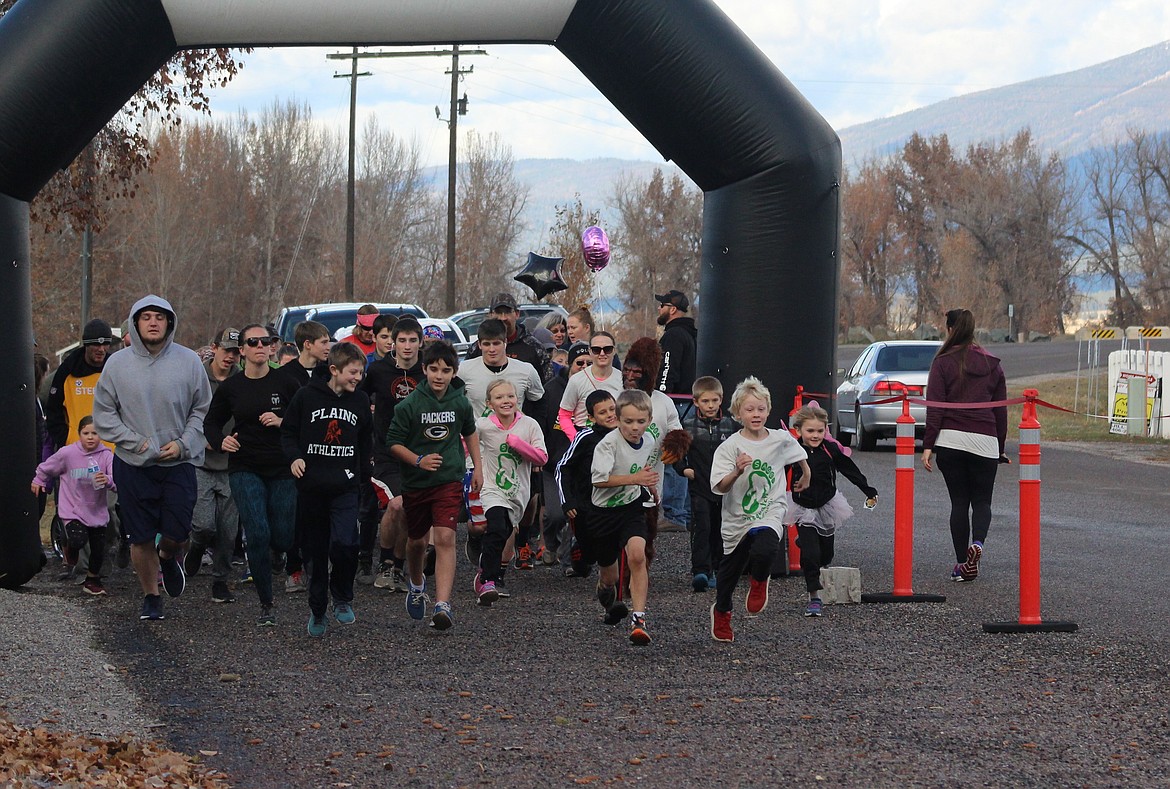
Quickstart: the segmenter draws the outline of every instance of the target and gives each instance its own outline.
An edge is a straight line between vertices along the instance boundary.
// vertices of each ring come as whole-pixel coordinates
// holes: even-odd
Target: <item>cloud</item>
[[[1046,0],[970,0],[960,5],[917,0],[787,0],[782,3],[762,3],[757,0],[715,0],[722,9],[837,128],[919,107],[956,95],[1079,68],[1170,39],[1170,5],[1152,0],[1067,0],[1058,7]],[[512,146],[515,157],[590,157],[659,158],[651,146],[565,58],[551,46],[486,46],[488,56],[461,58],[460,67],[476,67],[459,85],[470,100],[470,114],[459,125],[499,134]],[[254,112],[281,97],[309,101],[318,120],[344,128],[348,119],[349,83],[332,75],[349,70],[349,61],[325,58],[340,48],[257,49],[232,85],[213,94],[215,113]],[[435,105],[447,116],[450,89],[449,60],[439,57],[361,59],[360,69],[374,74],[359,80],[358,97],[362,116],[376,112],[382,125],[401,136],[425,139],[429,164],[446,162],[445,125],[434,118]]]

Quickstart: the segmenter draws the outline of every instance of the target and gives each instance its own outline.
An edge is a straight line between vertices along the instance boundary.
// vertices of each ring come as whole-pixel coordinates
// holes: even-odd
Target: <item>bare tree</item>
[[[861,165],[856,177],[845,176],[842,187],[842,221],[841,242],[843,257],[841,321],[843,326],[892,326],[890,311],[895,295],[900,291],[907,267],[906,237],[898,225],[898,207],[893,164],[872,160]]]
[[[595,275],[586,265],[581,243],[582,232],[589,227],[600,223],[600,209],[585,210],[580,195],[576,194],[572,203],[556,206],[556,221],[550,229],[549,254],[563,258],[561,269],[568,288],[551,297],[570,311],[582,305],[588,305],[593,301]]]
[[[468,159],[458,172],[457,235],[457,291],[462,302],[469,305],[484,304],[500,289],[517,290],[510,278],[521,266],[513,246],[523,227],[520,217],[528,198],[528,189],[516,180],[511,149],[496,133],[484,137],[473,131],[468,133],[464,147]]]
[[[674,173],[668,179],[658,169],[647,180],[626,176],[615,185],[614,202],[619,214],[619,226],[611,237],[615,260],[621,273],[621,300],[625,308],[623,333],[632,337],[651,336],[656,332],[654,294],[676,288],[697,296],[701,255],[703,194]]]

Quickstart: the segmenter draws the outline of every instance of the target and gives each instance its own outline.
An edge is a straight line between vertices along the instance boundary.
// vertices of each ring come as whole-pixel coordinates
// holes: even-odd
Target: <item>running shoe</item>
[[[480,557],[482,550],[482,535],[474,535],[469,533],[465,546],[465,555],[472,567],[478,567],[480,564]]]
[[[424,567],[424,575],[429,576],[433,576],[435,572],[436,553],[433,545],[427,545]]]
[[[625,602],[617,600],[606,609],[606,613],[603,619],[604,624],[612,626],[619,624],[626,619],[629,613],[629,609]]]
[[[713,604],[710,610],[711,633],[713,640],[724,642],[733,642],[734,636],[731,625],[732,612],[719,612]]]
[[[517,553],[515,565],[517,569],[529,570],[533,568],[532,557],[532,552],[528,545],[522,545]]]
[[[983,551],[981,544],[977,542],[970,545],[968,549],[966,562],[960,565],[961,574],[964,581],[974,580],[978,576],[979,566]]]
[[[956,563],[954,566],[950,575],[950,581],[960,583],[969,580],[963,573],[963,564]]]
[[[206,550],[204,546],[192,544],[189,548],[183,562],[185,573],[188,577],[197,575],[202,564],[202,560]]]
[[[543,545],[538,553],[538,557],[544,566],[551,566],[557,564],[557,557],[555,552],[548,549]]]
[[[147,620],[156,621],[164,619],[162,600],[160,595],[144,595],[144,599],[140,616],[140,620]]]
[[[395,567],[393,571],[393,591],[397,593],[407,593],[409,590],[409,585],[406,579],[405,574],[401,568]]]
[[[355,580],[359,583],[366,584],[372,584],[374,581],[374,576],[372,568],[372,560],[368,559],[360,559],[359,562]]]
[[[644,616],[630,614],[630,631],[629,638],[632,644],[639,646],[644,646],[649,644],[651,640],[646,624]]]
[[[272,627],[277,625],[273,605],[262,605],[262,610],[260,615],[257,620],[257,625],[261,627]]]
[[[307,591],[308,579],[304,570],[298,570],[289,574],[286,579],[285,588],[285,593],[299,593]]]
[[[750,580],[749,591],[746,600],[746,609],[748,614],[754,616],[759,614],[767,607],[769,594],[769,580],[758,581],[753,578]]]
[[[345,625],[352,624],[356,621],[356,617],[352,607],[349,603],[338,602],[333,607],[334,616],[338,623]]]
[[[174,557],[165,559],[160,556],[159,561],[163,588],[170,597],[175,598],[179,597],[185,589],[186,577],[181,563]]]
[[[83,590],[87,593],[95,596],[106,595],[107,592],[99,578],[87,578],[83,585]]]
[[[375,588],[383,589],[392,588],[394,583],[394,569],[392,563],[384,561],[380,564],[378,572],[374,580],[373,584]]]
[[[235,598],[232,594],[226,581],[220,580],[213,581],[211,596],[213,603],[230,603],[235,602]]]
[[[310,637],[318,638],[324,636],[327,630],[327,617],[323,614],[319,616],[311,612],[307,625],[307,632]]]
[[[245,569],[241,577],[240,583],[245,584],[250,584],[254,583],[254,580],[251,571],[249,567],[245,566]]]
[[[56,577],[58,581],[68,581],[72,579],[74,575],[75,565],[63,564],[60,574]]]
[[[451,606],[449,602],[444,601],[435,603],[433,614],[431,618],[430,625],[433,629],[441,631],[449,629],[453,626],[454,622]]]
[[[816,596],[810,599],[804,612],[804,616],[809,617],[822,617],[822,600]]]
[[[484,607],[489,607],[499,598],[495,583],[491,581],[486,581],[481,584],[477,595],[477,604]]]
[[[511,594],[506,585],[502,577],[495,582],[498,599],[503,599],[510,598]]]
[[[692,578],[692,590],[696,593],[700,593],[708,591],[709,587],[709,579],[706,573],[695,573]]]
[[[408,591],[405,604],[408,615],[413,619],[419,621],[425,618],[427,605],[429,604],[429,597],[425,594],[425,588],[416,591],[412,589]]]
[[[709,590],[717,590],[717,576],[713,571],[709,577],[708,586]]]

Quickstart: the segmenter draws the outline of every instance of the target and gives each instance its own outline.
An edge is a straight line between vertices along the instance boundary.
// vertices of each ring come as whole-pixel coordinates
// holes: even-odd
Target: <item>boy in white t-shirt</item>
[[[516,393],[519,407],[524,408],[530,403],[537,403],[544,395],[544,388],[537,370],[531,363],[507,357],[506,326],[502,321],[490,317],[479,326],[478,343],[482,355],[465,361],[460,366],[459,376],[465,383],[465,393],[477,419],[491,414],[492,410],[487,401],[487,388],[492,381],[502,378],[512,382]]]
[[[596,445],[591,466],[593,487],[588,528],[576,532],[578,541],[586,552],[596,559],[600,568],[599,599],[608,610],[617,605],[618,560],[624,548],[630,574],[630,592],[632,608],[630,615],[630,640],[637,646],[651,643],[645,619],[648,582],[646,551],[648,532],[645,503],[655,503],[659,475],[651,468],[657,449],[657,443],[644,434],[651,420],[651,403],[646,393],[636,390],[626,390],[617,399],[618,429],[609,433]]]
[[[734,637],[731,627],[732,595],[745,569],[752,575],[745,608],[750,616],[759,615],[768,603],[768,583],[774,558],[782,539],[787,505],[785,493],[785,465],[799,465],[802,473],[793,486],[795,493],[804,490],[810,477],[806,452],[787,430],[771,430],[765,424],[771,409],[770,391],[756,378],[749,376],[737,386],[731,400],[732,415],[744,426],[716,449],[712,462],[710,481],[712,492],[722,495],[721,513],[724,554],[719,563],[717,600],[711,609],[711,633],[714,640],[731,642]]]

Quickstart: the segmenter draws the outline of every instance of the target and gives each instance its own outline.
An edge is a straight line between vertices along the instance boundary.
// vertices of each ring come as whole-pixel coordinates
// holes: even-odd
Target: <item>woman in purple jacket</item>
[[[932,456],[936,458],[951,500],[950,527],[956,559],[951,575],[952,582],[972,581],[976,577],[991,519],[991,503],[998,464],[1009,462],[1004,452],[1007,426],[1006,406],[981,409],[928,407],[922,457],[924,468],[933,472]],[[927,398],[935,402],[972,403],[1006,400],[1006,382],[999,360],[974,342],[974,317],[968,309],[953,309],[946,313],[947,335],[932,364],[927,385]]]

